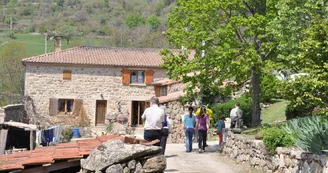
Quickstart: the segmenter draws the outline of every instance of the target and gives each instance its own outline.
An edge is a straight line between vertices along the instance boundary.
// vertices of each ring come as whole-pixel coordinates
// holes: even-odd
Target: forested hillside
[[[167,14],[174,8],[175,0],[2,0],[2,11],[1,15],[3,24],[0,26],[2,30],[10,30],[11,24],[14,31],[18,30],[27,33],[32,33],[36,32],[40,33],[59,34],[63,34],[68,37],[68,41],[73,37],[79,36],[83,37],[91,35],[107,39],[102,46],[119,47],[163,47],[167,46],[163,33],[167,27]],[[87,44],[91,43],[77,41],[71,43],[73,46]]]
[[[78,46],[124,47],[152,47],[167,48],[168,44],[165,38],[165,32],[167,28],[167,14],[173,10],[175,4],[175,0],[3,0],[0,4],[0,106],[19,102],[19,98],[24,92],[24,69],[20,59],[32,56],[54,51],[54,43],[53,36],[59,35],[64,37],[62,45],[62,49]]]

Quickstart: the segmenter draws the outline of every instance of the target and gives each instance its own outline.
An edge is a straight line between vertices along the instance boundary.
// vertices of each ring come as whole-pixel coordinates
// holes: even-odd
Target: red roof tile
[[[39,147],[34,150],[30,151],[25,151],[16,153],[9,155],[4,155],[0,156],[0,172],[2,171],[17,170],[24,169],[24,166],[31,165],[40,165],[44,164],[53,163],[59,160],[64,160],[84,158],[84,157],[89,155],[93,150],[103,142],[112,139],[119,139],[127,143],[141,143],[147,146],[147,142],[144,140],[120,136],[100,136],[94,139],[89,139],[76,141],[69,143],[65,143],[59,144],[55,146],[43,147]]]
[[[168,94],[170,95],[158,97],[160,103],[166,103],[166,102],[178,100],[179,98],[185,95],[185,93],[183,92],[175,92],[177,93]]]
[[[146,67],[160,67],[163,62],[160,52],[163,49],[147,48],[108,48],[86,47],[76,47],[69,49],[65,50],[32,57],[28,58],[22,60],[23,63],[36,63],[59,64],[69,64],[92,65],[120,66]],[[182,50],[176,49],[171,51],[176,54]]]

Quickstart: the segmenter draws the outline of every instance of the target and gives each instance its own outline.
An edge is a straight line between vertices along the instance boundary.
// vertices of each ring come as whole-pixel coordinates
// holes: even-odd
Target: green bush
[[[288,120],[290,120],[295,118],[302,117],[311,116],[312,114],[312,112],[315,106],[313,105],[301,106],[297,106],[291,102],[291,103],[287,105],[285,113],[287,121]]]
[[[230,117],[230,110],[234,108],[236,103],[239,102],[240,104],[240,108],[243,112],[243,119],[244,125],[249,126],[251,125],[252,115],[252,104],[251,99],[249,95],[246,94],[235,100],[231,100],[222,104],[218,104],[216,105],[212,108],[213,112],[213,123],[210,124],[214,127],[216,122],[219,121],[219,117],[221,116]]]
[[[144,17],[140,14],[134,14],[136,15],[131,15],[126,17],[125,24],[131,29],[133,29],[139,26],[144,24],[145,22],[145,21]]]
[[[8,33],[7,37],[9,37],[11,39],[17,39],[17,38],[14,32],[9,32],[11,33]]]
[[[64,142],[70,142],[73,136],[73,132],[71,128],[66,128],[64,129],[63,129],[61,134],[62,136],[61,137],[61,141]]]
[[[279,85],[281,83],[279,79],[274,75],[270,74],[264,74],[263,76],[262,74],[261,87],[261,93],[260,91],[261,98],[261,102],[269,102],[273,99],[276,98],[274,99],[280,98],[278,91]]]
[[[291,135],[290,135],[282,129],[276,126],[268,128],[264,129],[263,130],[263,141],[266,147],[269,149],[270,153],[274,154],[277,147],[287,147],[292,146],[294,145],[294,141],[292,139]]]
[[[328,121],[325,119],[319,116],[309,116],[311,117],[306,117],[294,119],[289,121],[286,126],[281,127],[285,132],[289,134],[295,142],[295,145],[299,147],[304,150],[313,152],[314,153],[320,153],[324,150],[328,150]]]

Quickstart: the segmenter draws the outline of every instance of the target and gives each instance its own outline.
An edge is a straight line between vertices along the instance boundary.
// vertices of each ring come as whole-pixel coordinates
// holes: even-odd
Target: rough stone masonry
[[[152,173],[161,172],[166,169],[166,158],[159,154],[161,150],[161,147],[151,146],[147,146],[139,144],[131,145],[124,144],[121,140],[110,140],[98,146],[86,159],[81,160],[81,172],[86,173],[94,173],[92,172],[101,173]]]

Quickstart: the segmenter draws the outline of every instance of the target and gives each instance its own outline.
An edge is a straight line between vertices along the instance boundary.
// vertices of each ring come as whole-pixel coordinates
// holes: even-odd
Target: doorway
[[[96,103],[96,125],[104,125],[105,123],[106,116],[107,102],[106,100],[97,100]]]
[[[131,125],[134,127],[138,127],[143,126],[143,121],[141,117],[143,114],[146,108],[150,106],[149,102],[141,101],[132,101],[131,114]]]

